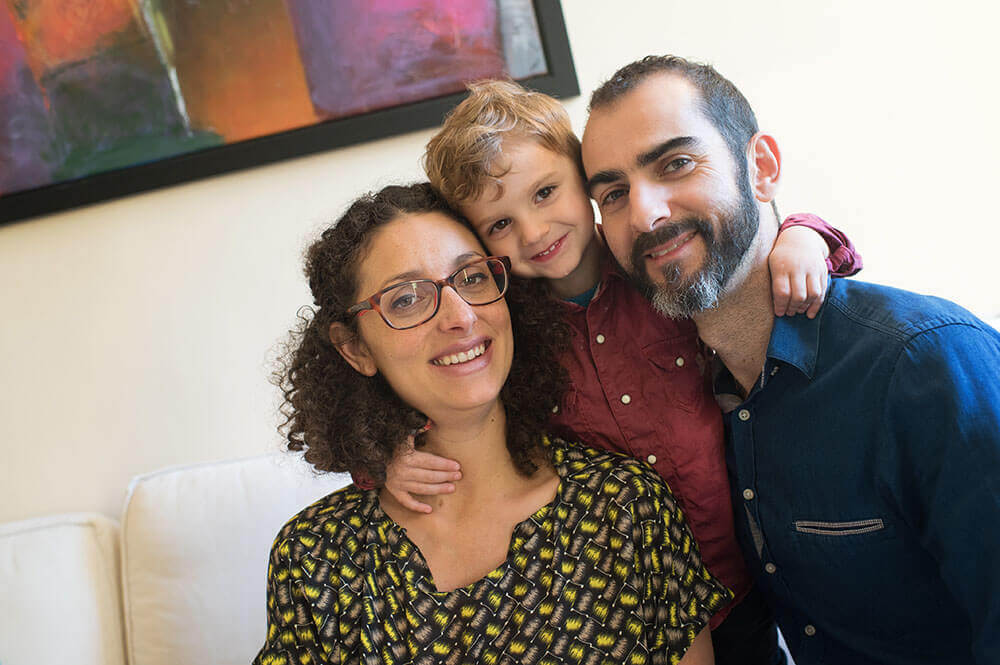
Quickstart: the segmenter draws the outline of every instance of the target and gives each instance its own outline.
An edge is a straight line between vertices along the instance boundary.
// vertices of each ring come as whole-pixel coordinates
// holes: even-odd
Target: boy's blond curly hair
[[[502,140],[508,136],[537,140],[543,147],[571,159],[582,172],[579,140],[573,131],[569,116],[559,101],[545,94],[528,90],[510,80],[486,80],[469,84],[470,95],[448,114],[441,130],[428,142],[424,158],[424,168],[431,183],[454,208],[480,196],[488,184],[501,184],[497,181],[505,174],[496,163],[502,152]]]

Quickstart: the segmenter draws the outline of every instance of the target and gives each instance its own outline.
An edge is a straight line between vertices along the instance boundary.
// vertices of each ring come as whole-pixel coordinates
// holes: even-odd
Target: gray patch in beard
[[[746,178],[740,178],[738,201],[720,212],[718,229],[714,229],[708,221],[702,218],[689,218],[640,236],[634,244],[629,267],[632,278],[657,312],[666,317],[677,319],[688,319],[700,312],[716,307],[723,290],[746,255],[759,228],[759,215],[749,183]],[[645,268],[645,252],[689,230],[697,230],[702,237],[706,247],[705,265],[685,284],[676,265],[666,265],[662,272],[664,283],[659,285],[653,282]]]

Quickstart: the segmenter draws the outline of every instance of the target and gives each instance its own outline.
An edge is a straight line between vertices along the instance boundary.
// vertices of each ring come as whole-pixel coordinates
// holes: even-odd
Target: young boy
[[[707,567],[736,594],[733,603],[712,619],[716,662],[781,662],[770,613],[755,593],[736,541],[723,446],[722,419],[706,376],[706,359],[691,321],[674,321],[658,315],[621,272],[603,243],[584,184],[579,143],[564,108],[554,98],[528,91],[511,82],[491,81],[471,86],[471,95],[450,114],[440,132],[428,142],[425,165],[430,182],[467,218],[491,254],[509,256],[515,276],[545,279],[558,306],[576,333],[569,356],[557,360],[567,367],[573,384],[553,419],[553,433],[598,447],[617,451],[648,461],[669,484],[685,512]],[[776,315],[804,313],[813,318],[822,304],[829,268],[837,274],[853,274],[861,265],[848,239],[815,216],[801,215],[788,219],[770,257]],[[386,487],[405,507],[427,512],[431,509],[412,496],[450,492],[461,475],[456,463],[419,451],[399,457],[388,471]]]

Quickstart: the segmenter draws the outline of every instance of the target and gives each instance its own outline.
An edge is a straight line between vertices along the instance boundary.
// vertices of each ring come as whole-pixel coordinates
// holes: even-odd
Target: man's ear
[[[329,337],[339,354],[357,371],[366,376],[373,376],[378,372],[375,363],[370,351],[357,333],[342,323],[335,322],[330,325],[329,332]]]
[[[748,147],[748,155],[751,167],[750,171],[751,187],[755,197],[758,201],[767,203],[775,198],[781,171],[781,155],[775,139],[771,135],[759,132],[752,137]]]

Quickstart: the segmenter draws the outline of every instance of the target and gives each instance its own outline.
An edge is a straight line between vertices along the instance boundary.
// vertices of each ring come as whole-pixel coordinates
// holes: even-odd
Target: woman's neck
[[[434,512],[474,509],[475,505],[484,498],[494,501],[497,494],[517,493],[529,479],[519,472],[507,447],[505,409],[498,399],[487,411],[473,414],[454,414],[433,420],[434,425],[427,435],[422,450],[451,459],[459,463],[462,474],[461,480],[455,483],[456,491],[450,494],[431,496],[419,496],[420,500],[430,505]]]

